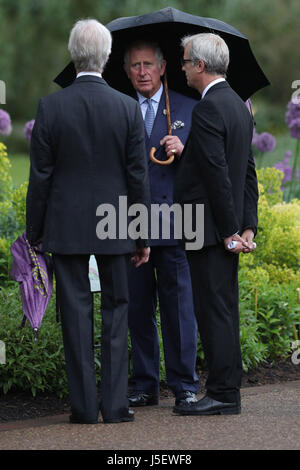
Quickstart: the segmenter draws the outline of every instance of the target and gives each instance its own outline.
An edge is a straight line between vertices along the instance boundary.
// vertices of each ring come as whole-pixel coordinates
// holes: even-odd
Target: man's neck
[[[209,84],[218,79],[224,78],[223,76],[219,75],[207,75],[207,76],[203,78],[203,80],[201,84],[201,89],[199,90],[201,94],[202,94],[205,89]]]

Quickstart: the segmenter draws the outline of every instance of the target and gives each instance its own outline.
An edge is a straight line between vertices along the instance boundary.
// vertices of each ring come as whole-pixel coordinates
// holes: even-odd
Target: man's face
[[[144,47],[132,49],[129,56],[129,60],[128,69],[125,71],[133,86],[139,93],[148,98],[152,97],[159,89],[161,85],[161,77],[164,73],[166,64],[165,60],[160,67],[154,52],[151,46],[142,46]]]
[[[192,63],[190,60],[189,55],[190,44],[189,44],[185,47],[183,57],[183,62],[182,69],[185,73],[188,86],[195,88],[196,88],[195,84],[196,72],[196,67]]]

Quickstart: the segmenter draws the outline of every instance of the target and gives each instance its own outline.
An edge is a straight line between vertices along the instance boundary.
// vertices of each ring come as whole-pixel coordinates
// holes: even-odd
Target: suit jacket
[[[55,253],[68,254],[120,254],[133,252],[136,246],[135,242],[127,237],[118,240],[119,196],[128,196],[128,204],[141,203],[149,206],[149,188],[144,138],[144,127],[140,109],[135,100],[110,88],[103,79],[93,76],[82,76],[74,81],[72,85],[40,100],[37,116],[32,135],[30,152],[31,166],[27,202],[27,235],[30,243],[35,243],[42,237],[44,250]],[[116,210],[117,239],[98,239],[95,228],[100,219],[96,214],[97,207],[101,204],[110,204]]]
[[[174,180],[178,165],[178,161],[176,157],[174,162],[167,166],[158,165],[152,162],[149,157],[150,149],[154,146],[157,150],[155,155],[157,159],[166,160],[167,158],[164,148],[160,146],[160,140],[168,134],[167,119],[164,113],[166,106],[166,100],[164,91],[160,100],[150,139],[145,130],[145,139],[147,152],[149,175],[151,202],[153,204],[166,204],[170,207],[173,203]],[[172,135],[177,135],[184,145],[186,141],[191,127],[192,110],[198,101],[184,96],[176,92],[169,90],[171,121],[172,125],[177,121],[185,125],[172,130]],[[159,239],[153,239],[149,240],[149,245],[154,246],[177,245],[178,241],[174,239],[174,221],[171,213],[170,230],[171,239],[164,239],[160,230]],[[160,223],[162,219],[160,216]]]
[[[255,166],[252,154],[251,145],[253,130],[253,123],[249,112],[244,103],[240,98],[230,87],[227,82],[220,82],[210,88],[204,98],[194,108],[190,135],[181,158],[175,181],[174,196],[175,201],[182,203],[204,204],[204,246],[213,245],[219,242],[223,239],[247,228],[252,228],[256,233],[257,221],[257,209],[258,193]]]

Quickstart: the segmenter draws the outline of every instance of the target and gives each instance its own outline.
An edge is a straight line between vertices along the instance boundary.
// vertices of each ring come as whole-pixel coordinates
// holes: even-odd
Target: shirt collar
[[[203,91],[202,95],[202,99],[203,99],[209,89],[216,84],[222,82],[222,81],[226,81],[224,77],[216,79],[209,83]]]
[[[76,78],[78,78],[82,76],[90,75],[100,77],[98,78],[102,78],[102,77],[101,73],[95,72],[80,72],[78,73]]]
[[[161,96],[163,92],[163,86],[162,83],[159,89],[150,99],[158,103],[160,102]],[[144,103],[147,99],[146,97],[142,95],[137,91],[137,93],[138,99],[140,104]]]

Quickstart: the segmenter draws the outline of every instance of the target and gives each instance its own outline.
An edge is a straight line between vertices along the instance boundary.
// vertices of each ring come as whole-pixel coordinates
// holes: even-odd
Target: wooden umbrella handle
[[[171,121],[170,110],[170,105],[168,89],[168,84],[166,70],[165,72],[164,81],[164,85],[166,101],[166,112],[168,128],[168,135],[172,135]],[[172,155],[166,160],[159,160],[155,158],[156,147],[152,147],[150,151],[150,159],[155,163],[161,165],[170,165],[174,160],[174,155]]]
[[[156,151],[156,148],[154,147],[152,147],[150,151],[150,159],[155,163],[161,165],[167,165],[171,164],[174,160],[174,155],[172,155],[167,159],[169,160],[158,160],[154,155]]]

